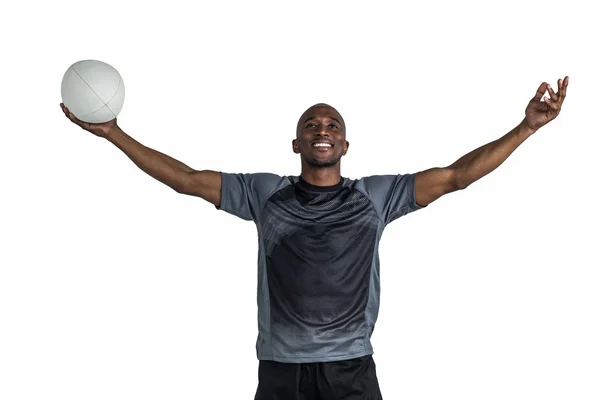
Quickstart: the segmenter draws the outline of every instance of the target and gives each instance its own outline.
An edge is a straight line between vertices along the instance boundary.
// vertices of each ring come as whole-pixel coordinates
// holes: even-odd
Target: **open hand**
[[[529,128],[535,131],[557,117],[560,112],[563,103],[566,96],[566,92],[569,81],[569,77],[567,75],[564,80],[560,79],[558,81],[558,93],[555,93],[551,86],[545,82],[541,84],[532,100],[530,100],[525,112],[525,122]],[[540,101],[547,89],[550,97],[544,97],[544,101]]]
[[[82,121],[75,117],[62,102],[60,105],[67,118],[77,125],[83,129],[92,133],[99,137],[106,138],[109,133],[117,126],[117,122],[115,118],[109,121],[102,123],[90,123]]]

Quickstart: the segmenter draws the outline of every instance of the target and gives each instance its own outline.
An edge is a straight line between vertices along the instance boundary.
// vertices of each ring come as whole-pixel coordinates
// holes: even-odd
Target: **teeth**
[[[313,144],[313,147],[331,147],[331,144],[325,143],[317,143]]]

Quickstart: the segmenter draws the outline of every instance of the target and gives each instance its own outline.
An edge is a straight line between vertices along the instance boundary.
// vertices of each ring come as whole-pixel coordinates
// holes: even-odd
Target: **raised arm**
[[[78,119],[61,103],[62,109],[68,118],[83,129],[108,140],[125,153],[139,168],[152,177],[170,187],[179,193],[200,197],[216,206],[220,206],[221,196],[221,174],[215,171],[207,170],[197,171],[167,155],[143,145],[125,133],[117,124],[116,119],[100,124],[89,124]]]
[[[449,166],[444,168],[433,168],[417,173],[415,180],[415,193],[417,205],[425,206],[442,196],[457,190],[462,190],[499,167],[522,143],[540,128],[558,116],[560,112],[566,94],[569,78],[565,77],[564,81],[559,78],[558,83],[559,92],[555,93],[549,84],[542,83],[526,108],[525,117],[521,123],[501,138],[478,148],[465,155]],[[540,101],[547,89],[550,97],[545,97],[544,101]]]
[[[415,193],[417,205],[425,206],[446,194],[467,188],[470,184],[488,174],[505,161],[524,140],[530,136],[533,132],[521,123],[501,138],[478,148],[465,155],[449,166],[444,168],[433,168],[417,173],[415,180]]]

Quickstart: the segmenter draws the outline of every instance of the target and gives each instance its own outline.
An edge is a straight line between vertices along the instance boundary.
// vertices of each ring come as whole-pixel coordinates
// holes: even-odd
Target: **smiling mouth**
[[[320,142],[322,143],[314,143],[310,146],[318,150],[324,151],[327,150],[331,149],[333,146],[333,144],[329,143],[324,143]]]

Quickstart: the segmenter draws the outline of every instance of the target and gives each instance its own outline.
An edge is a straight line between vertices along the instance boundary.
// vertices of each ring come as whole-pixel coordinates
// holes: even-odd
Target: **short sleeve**
[[[385,225],[389,224],[396,219],[407,214],[425,207],[421,207],[416,203],[415,190],[415,183],[416,173],[411,174],[397,175],[380,175],[365,177],[359,180],[360,187],[371,200]]]
[[[222,181],[221,188],[221,200],[220,205],[216,208],[248,221],[257,221],[261,211],[268,198],[280,189],[290,184],[288,180],[278,175],[269,173],[229,173],[221,172]]]

